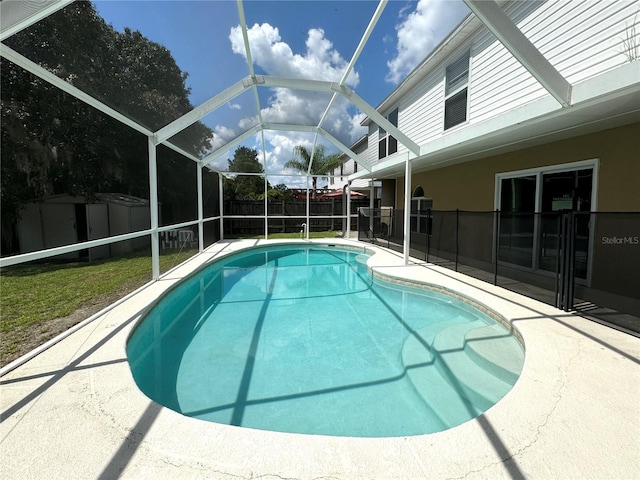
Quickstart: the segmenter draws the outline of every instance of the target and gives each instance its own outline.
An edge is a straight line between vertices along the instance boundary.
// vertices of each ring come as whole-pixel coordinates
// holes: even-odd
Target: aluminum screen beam
[[[35,63],[3,44],[0,47],[0,55],[6,59],[12,62],[52,85],[80,100],[137,131],[148,136],[154,136],[153,132],[117,111],[108,106]]]
[[[210,163],[246,140],[259,133],[262,127],[260,125],[256,125],[247,131],[232,140],[209,154],[201,160],[202,165],[206,167]]]
[[[283,131],[290,131],[307,132],[319,134],[342,151],[348,156],[353,159],[370,172],[371,166],[357,154],[338,140],[325,130],[319,127],[290,124],[277,124],[267,123],[263,125],[264,130]]]
[[[20,31],[32,25],[63,8],[74,1],[72,0],[33,0],[11,1],[4,1],[0,2],[0,42]]]
[[[251,79],[255,79],[255,73],[254,69],[246,24],[246,20],[242,0],[237,0],[237,5],[245,50],[246,58]],[[252,87],[256,107],[257,115],[260,125],[263,122],[261,110],[261,106],[256,84],[254,83]],[[264,138],[263,141],[263,157],[266,157],[264,145]],[[265,163],[265,171],[266,169],[266,161]]]
[[[348,65],[345,70],[339,83],[341,85],[345,84],[349,75],[353,69],[361,53],[383,12],[388,0],[381,0],[360,41]],[[319,122],[317,127],[321,127],[325,120],[337,97],[337,92],[334,93]]]
[[[362,156],[354,152],[334,137],[328,132],[319,126],[317,129],[318,133],[330,142],[344,153],[355,161],[360,165],[364,167],[367,171],[371,172],[371,167],[370,163],[364,160]]]
[[[555,68],[549,61],[517,27],[494,0],[463,0],[468,7],[512,54],[563,107],[571,106],[571,96],[572,86]]]
[[[156,137],[158,142],[162,142],[175,135],[204,117],[221,106],[227,103],[255,84],[255,80],[251,77],[246,77],[212,98],[211,98],[184,115],[170,123],[156,132]]]
[[[345,86],[337,86],[340,92],[352,103],[366,114],[376,124],[384,129],[404,145],[416,156],[420,156],[420,147],[391,123],[374,108],[372,107],[352,90]]]
[[[261,75],[255,77],[257,85],[272,88],[287,88],[297,90],[302,90],[322,92],[331,92],[335,91],[335,86],[339,85],[334,82],[315,80],[268,76],[259,76]]]

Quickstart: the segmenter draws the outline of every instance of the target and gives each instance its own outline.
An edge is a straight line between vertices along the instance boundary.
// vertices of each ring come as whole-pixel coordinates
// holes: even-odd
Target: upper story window
[[[446,130],[456,125],[463,123],[467,120],[467,97],[469,73],[469,66],[470,52],[466,52],[464,55],[449,65],[446,69],[445,104],[445,112],[444,129]]]
[[[397,139],[396,139],[381,127],[379,127],[379,141],[378,145],[379,149],[379,153],[378,158],[381,159],[389,155],[393,154],[397,152]],[[398,125],[398,110],[397,108],[390,112],[386,117],[389,122],[393,125],[397,127]]]

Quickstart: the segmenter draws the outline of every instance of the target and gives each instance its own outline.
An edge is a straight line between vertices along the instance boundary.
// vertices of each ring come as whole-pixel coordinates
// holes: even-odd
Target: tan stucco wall
[[[495,174],[500,173],[600,158],[598,181],[597,211],[640,211],[640,122],[622,127],[529,148],[472,162],[465,163],[413,175],[412,190],[421,185],[426,197],[434,199],[434,210],[452,210],[456,209],[478,211],[494,210]],[[404,178],[400,177],[396,181],[397,191],[396,207],[401,208],[404,204]]]

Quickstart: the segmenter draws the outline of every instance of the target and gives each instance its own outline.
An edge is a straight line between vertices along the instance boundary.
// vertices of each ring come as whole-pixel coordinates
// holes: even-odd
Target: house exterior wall
[[[328,189],[339,189],[343,188],[348,181],[347,176],[355,172],[355,162],[353,159],[349,159],[344,162],[342,170],[342,175],[340,169],[336,169],[332,172],[332,176],[328,177],[328,181],[327,186]]]
[[[604,131],[516,151],[484,159],[414,174],[412,178],[412,191],[418,186],[422,187],[427,198],[433,198],[433,210],[456,210],[488,211],[494,208],[496,174],[595,159],[599,159],[599,165],[596,204],[598,211],[640,211],[640,127],[637,123]],[[396,182],[397,188],[396,204],[400,209],[404,202],[404,180],[401,176]]]
[[[423,145],[435,140],[452,131],[481,122],[549,95],[540,84],[486,28],[482,27],[443,61],[432,67],[430,73],[415,87],[392,105],[387,105],[379,113],[386,115],[394,108],[398,107],[398,128],[418,145]],[[640,18],[637,1],[549,1],[545,2],[512,2],[504,11],[549,61],[570,83],[575,84],[623,65],[629,61],[623,53],[622,41],[635,23],[636,32],[640,27]],[[470,50],[467,114],[466,122],[444,131],[445,78],[447,65]],[[390,158],[378,159],[378,127],[372,123],[369,127],[369,136],[367,157],[374,165]],[[407,148],[399,142],[397,155],[407,154]]]

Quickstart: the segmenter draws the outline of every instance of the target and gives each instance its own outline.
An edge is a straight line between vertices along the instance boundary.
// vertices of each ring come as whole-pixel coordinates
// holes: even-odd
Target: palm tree
[[[305,174],[309,172],[312,176],[312,197],[314,200],[316,196],[317,182],[318,178],[327,178],[329,173],[343,164],[339,154],[330,155],[325,157],[325,150],[323,145],[317,145],[313,153],[313,161],[311,158],[311,152],[305,145],[299,145],[293,148],[295,157],[285,163],[284,167],[293,169]],[[311,163],[311,169],[308,168]]]

